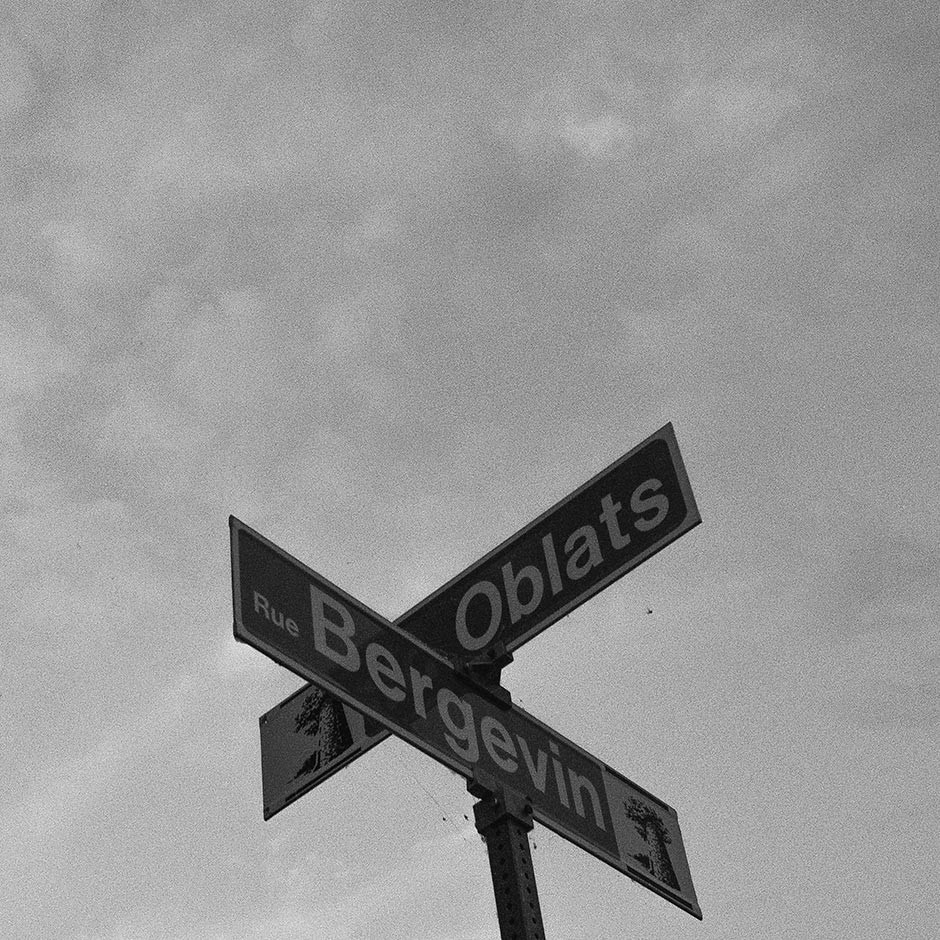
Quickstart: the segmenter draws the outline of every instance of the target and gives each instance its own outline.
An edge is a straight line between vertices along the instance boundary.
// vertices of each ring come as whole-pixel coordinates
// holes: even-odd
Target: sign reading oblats
[[[510,652],[701,522],[671,423],[666,425],[399,618],[400,627],[455,663],[477,655],[491,645],[501,641]]]

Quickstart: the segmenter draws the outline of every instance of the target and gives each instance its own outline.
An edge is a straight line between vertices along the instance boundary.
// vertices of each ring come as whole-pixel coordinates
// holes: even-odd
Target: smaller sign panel
[[[324,780],[346,766],[389,735],[387,729],[316,685],[309,684],[260,717],[262,768],[263,813],[266,820],[301,796],[316,783]]]
[[[328,691],[468,779],[481,774],[530,797],[536,819],[695,916],[702,917],[692,886],[674,811],[517,706],[508,706],[454,669],[445,659],[232,517],[231,523],[235,636]],[[351,750],[352,737],[343,723],[345,710],[327,704],[316,692],[300,703],[294,727],[318,741],[312,766],[322,759],[321,748],[335,756]]]

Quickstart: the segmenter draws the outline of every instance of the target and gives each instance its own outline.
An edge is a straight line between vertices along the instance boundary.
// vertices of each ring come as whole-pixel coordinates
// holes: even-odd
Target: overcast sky
[[[498,936],[487,858],[462,780],[401,740],[388,741],[268,822],[262,822],[258,717],[301,684],[291,673],[233,639],[228,516],[235,515],[391,619],[667,422],[673,422],[704,523],[520,649],[503,679],[523,707],[678,809],[702,923],[538,825],[531,838],[549,940],[652,936],[666,940],[934,940],[938,925],[940,347],[937,247],[938,10],[931,3],[326,2],[11,0],[0,15],[0,411],[3,491],[0,597],[0,935],[11,940],[481,940]]]

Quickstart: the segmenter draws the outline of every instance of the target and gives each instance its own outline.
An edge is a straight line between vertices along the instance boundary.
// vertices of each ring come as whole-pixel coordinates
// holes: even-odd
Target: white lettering
[[[606,830],[600,799],[596,789],[589,779],[576,773],[568,767],[568,774],[575,811],[585,819],[585,811],[582,798],[582,790],[587,792],[590,797],[596,823],[601,830]]]
[[[417,720],[402,719],[389,707],[385,715],[393,727],[410,728],[438,755],[445,744],[462,765],[476,765],[481,759],[481,751],[502,775],[521,773],[522,764],[533,786],[531,791],[525,782],[521,789],[542,794],[584,818],[592,819],[602,831],[605,827],[604,803],[591,777],[583,776],[565,765],[558,742],[548,739],[547,751],[532,747],[522,734],[511,734],[506,725],[481,702],[484,713],[477,723],[472,698],[465,698],[446,685],[435,686],[434,675],[442,682],[457,681],[445,667],[411,648],[403,637],[385,636],[389,646],[365,639],[373,631],[365,628],[364,650],[357,648],[355,610],[310,584],[314,651],[352,673],[358,672],[364,662],[372,683],[385,699],[398,703],[410,700]],[[531,598],[525,604],[518,602],[518,583],[527,577],[537,586],[532,595],[541,595],[544,584],[539,570],[527,565],[516,575],[508,564],[502,569],[510,605],[517,604],[523,617],[538,603]],[[593,528],[586,526],[574,533],[568,541],[583,540],[575,550],[575,557],[591,556]],[[493,610],[501,607],[502,600],[492,583],[483,581],[467,592],[465,599],[478,593],[485,594]],[[276,613],[265,598],[257,594],[256,606],[289,632],[296,622]],[[409,664],[407,679],[402,664],[412,658],[431,671],[429,675]],[[548,793],[549,766],[555,783]],[[368,700],[378,710],[380,700],[375,696]],[[429,716],[429,695],[434,706]],[[532,577],[530,571],[536,571],[538,582]],[[343,682],[335,673],[332,681]]]
[[[561,592],[563,585],[559,569],[552,533],[550,532],[542,537],[542,544],[551,587],[553,596]]]
[[[635,528],[641,531],[648,531],[659,525],[667,515],[669,506],[668,499],[665,494],[660,494],[644,499],[643,494],[648,491],[654,492],[662,488],[662,483],[657,479],[649,479],[640,484],[633,492],[630,503],[632,511],[639,515],[651,509],[656,509],[656,515],[650,519],[641,517],[635,520],[634,524]]]
[[[599,517],[599,521],[604,522],[607,528],[608,534],[612,546],[616,551],[630,544],[630,536],[621,532],[617,515],[623,505],[619,502],[614,502],[610,494],[606,494],[601,501],[603,509]]]
[[[517,575],[513,574],[511,561],[502,566],[502,573],[511,622],[516,623],[521,617],[530,613],[537,608],[541,600],[543,591],[543,580],[539,569],[531,565],[523,567]],[[531,588],[531,595],[529,601],[525,603],[520,603],[518,595],[519,582],[524,579],[529,580]]]
[[[485,749],[494,762],[501,768],[511,773],[515,773],[518,769],[518,764],[515,747],[505,727],[496,719],[488,715],[482,718],[480,724],[480,733]],[[505,753],[497,753],[498,749]]]
[[[409,667],[410,678],[411,682],[413,704],[416,714],[423,718],[427,718],[426,707],[424,693],[427,690],[432,688],[432,682],[431,678],[419,672],[413,667]]]
[[[344,605],[332,599],[311,584],[310,588],[313,624],[314,647],[320,654],[332,660],[350,672],[357,672],[361,664],[358,650],[352,641],[355,631],[354,623],[351,615]],[[343,650],[338,650],[331,648],[328,637],[332,637],[342,644]],[[339,618],[340,624],[327,617],[327,606]]]
[[[491,583],[485,580],[476,583],[467,590],[460,602],[457,609],[455,619],[455,628],[458,639],[465,649],[474,651],[482,648],[488,644],[496,634],[500,626],[502,610],[502,599],[498,589]],[[472,636],[466,624],[467,609],[472,599],[479,594],[485,595],[490,605],[490,622],[486,630],[480,636]]]
[[[560,802],[567,808],[569,804],[562,767],[558,758],[559,753],[557,744],[553,741],[549,741],[549,747],[553,755],[551,759],[555,773],[556,783]]]
[[[279,612],[269,604],[268,599],[256,591],[252,593],[255,613],[261,613],[270,622],[275,626],[285,630],[295,638],[299,636],[299,630],[298,626],[294,620],[290,618],[286,618],[283,611]]]
[[[368,672],[373,682],[382,693],[391,700],[397,702],[403,701],[406,696],[404,674],[398,662],[389,650],[377,643],[372,642],[367,646],[365,655]]]
[[[564,547],[565,552],[569,554],[566,570],[568,577],[573,580],[577,580],[588,574],[592,568],[602,564],[603,558],[597,536],[593,526],[586,525],[577,529],[569,535]],[[581,559],[587,554],[586,561]],[[580,545],[575,545],[580,539]]]
[[[450,733],[444,735],[446,742],[457,755],[472,764],[479,760],[479,748],[476,735],[473,712],[471,706],[450,689],[440,688],[437,694],[437,705],[442,722]],[[451,711],[454,707],[458,711],[461,720],[458,724]]]
[[[548,758],[544,751],[537,750],[537,763],[533,763],[531,753],[528,744],[524,738],[517,734],[516,738],[519,744],[522,754],[524,762],[535,787],[544,794],[546,786],[547,766]]]

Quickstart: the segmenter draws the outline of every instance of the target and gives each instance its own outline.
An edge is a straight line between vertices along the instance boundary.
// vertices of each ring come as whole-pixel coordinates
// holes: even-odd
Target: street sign
[[[511,652],[701,522],[671,422],[663,427],[397,619],[398,626],[456,664],[481,655],[499,641]],[[342,748],[325,755],[320,736],[296,730],[306,698],[315,693],[315,687],[307,685],[261,718],[262,776],[267,819],[389,735],[386,731],[366,735],[361,721],[349,719]],[[340,716],[338,705],[329,707]]]
[[[230,518],[235,636],[330,692],[468,779],[483,776],[531,798],[534,817],[551,829],[701,919],[674,810],[520,708],[508,704],[455,669],[445,659],[237,520]]]
[[[454,663],[468,660],[499,641],[511,652],[701,522],[673,429],[670,422],[455,577],[398,619],[401,627]]]

